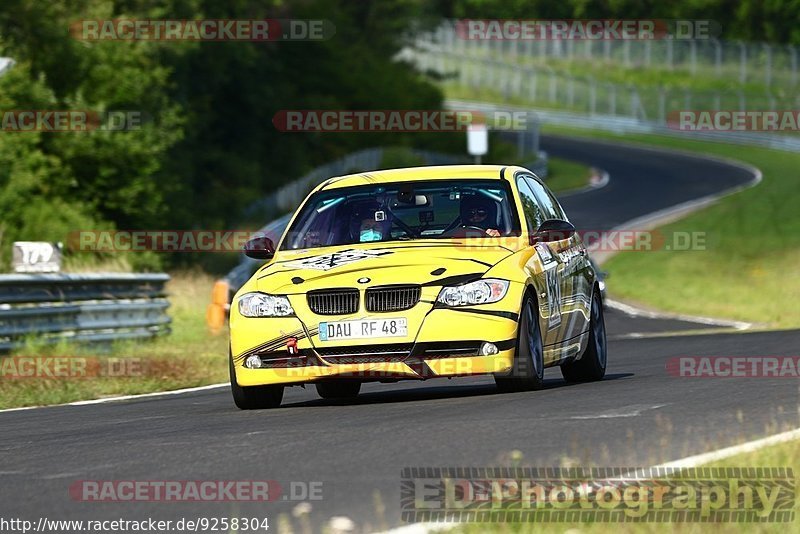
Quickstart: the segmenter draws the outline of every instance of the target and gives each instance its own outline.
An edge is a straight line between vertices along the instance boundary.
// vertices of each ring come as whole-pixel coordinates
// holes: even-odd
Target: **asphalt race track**
[[[291,512],[296,503],[281,500],[271,503],[103,503],[73,501],[67,489],[77,480],[276,480],[286,489],[294,482],[322,481],[322,500],[313,501],[310,521],[316,532],[334,516],[347,516],[365,531],[400,526],[400,474],[402,467],[508,465],[511,451],[520,451],[525,466],[559,466],[568,458],[574,465],[645,466],[668,461],[798,426],[798,390],[796,380],[775,378],[741,379],[678,378],[666,373],[666,360],[679,356],[798,355],[800,331],[671,335],[670,331],[703,328],[697,324],[628,317],[609,311],[609,368],[604,382],[566,386],[557,369],[548,370],[543,392],[497,394],[491,377],[366,385],[356,402],[320,401],[314,389],[289,388],[281,409],[250,412],[237,411],[226,388],[179,395],[84,406],[68,406],[0,413],[0,516],[30,519],[171,519],[209,517],[268,517],[274,530],[282,513],[301,531]],[[607,229],[648,213],[751,181],[752,175],[746,170],[711,161],[621,146],[551,137],[543,140],[543,148],[553,155],[583,161],[610,172],[611,182],[603,188],[563,199],[572,221],[580,228]],[[625,338],[629,333],[661,333],[655,337]]]

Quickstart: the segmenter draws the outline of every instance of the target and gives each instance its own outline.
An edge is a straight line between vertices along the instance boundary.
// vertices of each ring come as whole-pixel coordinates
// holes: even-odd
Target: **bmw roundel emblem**
[[[357,280],[358,283],[365,284],[370,282],[371,281],[370,278],[366,277],[362,277]]]

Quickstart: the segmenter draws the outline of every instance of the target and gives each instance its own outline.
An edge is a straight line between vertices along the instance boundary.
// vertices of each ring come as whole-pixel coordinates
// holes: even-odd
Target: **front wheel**
[[[235,405],[240,409],[245,410],[272,408],[279,407],[282,401],[284,387],[276,385],[254,386],[241,386],[237,383],[233,361],[232,357],[229,357],[229,371],[231,390]]]
[[[568,382],[584,382],[600,380],[604,377],[607,363],[607,345],[602,304],[600,294],[596,290],[593,294],[591,309],[590,335],[587,347],[581,359],[561,365],[562,376]]]
[[[514,361],[511,373],[507,375],[495,375],[495,381],[499,390],[504,392],[517,391],[540,390],[543,386],[544,365],[543,352],[543,346],[538,313],[534,305],[534,301],[530,296],[526,296],[521,311]]]

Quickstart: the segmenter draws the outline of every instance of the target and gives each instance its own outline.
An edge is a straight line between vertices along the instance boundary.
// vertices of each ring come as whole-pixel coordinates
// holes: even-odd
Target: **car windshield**
[[[285,241],[287,249],[300,249],[371,242],[404,241],[422,239],[441,239],[461,237],[478,237],[493,238],[519,234],[519,222],[508,183],[500,180],[438,180],[425,182],[404,182],[358,186],[317,192],[306,203],[290,228]]]

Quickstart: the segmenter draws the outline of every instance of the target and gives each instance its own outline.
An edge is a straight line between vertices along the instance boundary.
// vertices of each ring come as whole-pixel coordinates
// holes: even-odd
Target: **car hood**
[[[441,285],[458,283],[481,276],[493,266],[515,251],[499,245],[466,243],[459,241],[438,241],[396,242],[379,244],[342,246],[279,252],[271,262],[256,273],[257,289],[262,292],[278,294],[298,294],[317,289],[347,287],[356,287],[360,284],[371,286],[398,284],[428,284]]]

